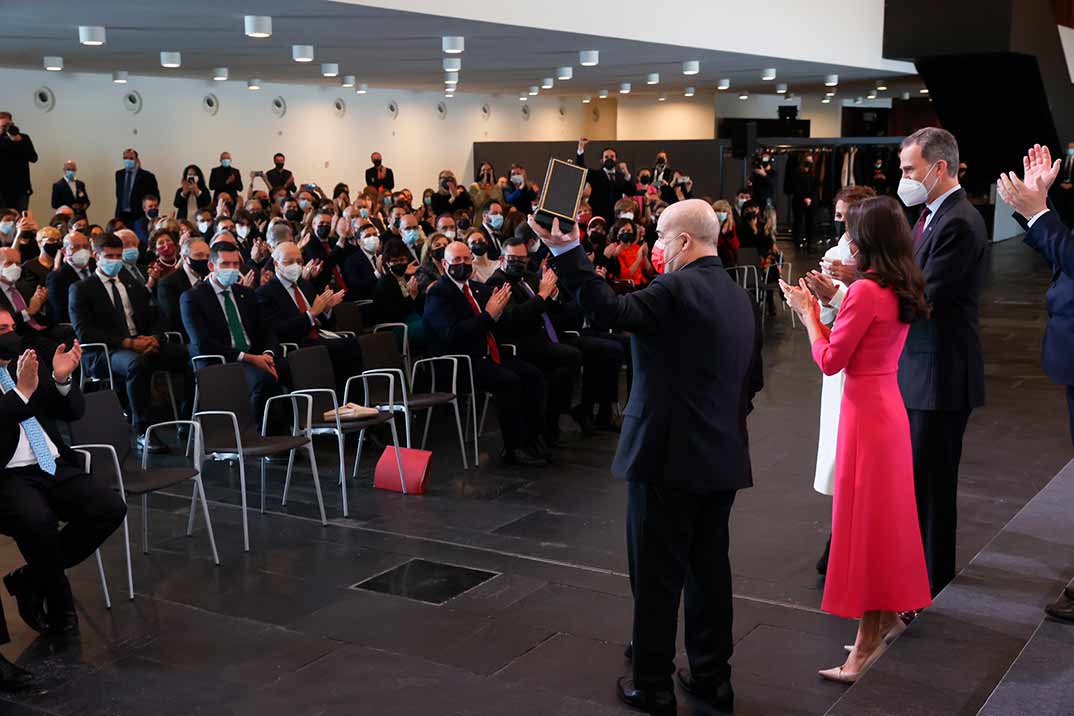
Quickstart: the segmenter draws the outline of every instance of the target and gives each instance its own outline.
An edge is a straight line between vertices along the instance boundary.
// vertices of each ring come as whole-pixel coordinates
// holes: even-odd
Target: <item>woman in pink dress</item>
[[[884,653],[887,639],[904,629],[897,612],[921,609],[931,603],[930,592],[916,508],[908,418],[897,380],[897,368],[911,322],[928,316],[923,277],[913,258],[911,232],[900,206],[888,196],[863,200],[849,209],[847,228],[851,251],[855,253],[860,278],[852,283],[831,331],[820,322],[818,302],[801,281],[799,289],[781,283],[785,294],[808,330],[814,360],[827,376],[844,369],[846,377],[838,430],[833,507],[833,536],[822,606],[823,611],[860,620],[856,642],[843,666],[819,672],[823,678],[852,683]]]

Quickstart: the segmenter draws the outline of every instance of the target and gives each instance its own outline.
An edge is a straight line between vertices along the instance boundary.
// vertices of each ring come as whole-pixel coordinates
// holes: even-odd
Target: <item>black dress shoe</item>
[[[539,456],[526,449],[518,449],[516,450],[504,451],[501,455],[501,461],[504,466],[544,466],[548,464],[547,459]]]
[[[78,616],[75,609],[73,596],[69,580],[64,576],[45,591],[45,604],[48,616],[49,630],[50,634],[61,636],[76,636],[79,632]]]
[[[31,687],[34,678],[32,673],[13,664],[0,654],[0,691],[11,693],[24,690]]]
[[[717,710],[724,713],[732,713],[734,708],[734,694],[730,680],[722,682],[700,682],[693,679],[692,675],[684,669],[680,669],[677,673],[678,681],[683,690],[704,701]]]
[[[627,661],[632,661],[633,655],[633,644],[631,640],[626,646],[624,650],[624,656]]]
[[[818,561],[816,565],[817,572],[822,576],[825,576],[827,571],[830,553],[831,541],[831,536],[829,536],[825,549],[821,557]]]
[[[13,571],[2,579],[9,594],[16,599],[18,610],[20,615],[26,624],[39,633],[44,633],[48,628],[48,623],[44,608],[44,594],[28,575],[28,567],[24,566]]]
[[[77,636],[80,631],[77,613],[73,610],[63,610],[56,614],[49,617],[49,633],[53,635],[65,637]]]
[[[1070,622],[1074,623],[1074,601],[1066,598],[1065,594],[1060,599],[1046,606],[1045,609],[1046,614],[1052,617],[1066,622]]]
[[[145,452],[152,454],[164,454],[170,452],[168,446],[160,440],[159,436],[154,432],[147,441],[144,433],[137,438],[137,447]]]
[[[596,433],[596,428],[590,415],[580,405],[569,412],[571,416],[577,424],[581,433],[585,436],[589,437]]]
[[[673,690],[656,690],[638,689],[634,687],[633,679],[629,677],[621,677],[617,683],[617,689],[620,700],[634,708],[656,716],[675,716],[677,712],[677,703]]]

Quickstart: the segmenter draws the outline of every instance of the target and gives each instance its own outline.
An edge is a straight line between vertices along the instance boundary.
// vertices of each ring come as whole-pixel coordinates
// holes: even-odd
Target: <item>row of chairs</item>
[[[768,271],[760,269],[760,257],[756,249],[745,248],[740,250],[739,265],[728,267],[727,270],[735,282],[750,294],[761,309],[762,327],[765,322],[767,311],[767,303],[779,288],[778,279],[781,278],[789,284],[793,284],[793,264],[782,259],[775,265],[779,272],[774,280],[769,280]],[[796,325],[795,311],[790,311],[792,327]],[[790,310],[785,302],[780,302],[784,311]]]

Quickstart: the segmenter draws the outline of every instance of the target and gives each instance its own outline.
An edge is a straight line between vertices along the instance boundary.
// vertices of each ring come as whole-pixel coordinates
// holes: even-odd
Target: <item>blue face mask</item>
[[[359,208],[359,216],[363,218],[368,218],[369,214],[369,213],[368,209],[363,208]]]
[[[229,159],[222,159],[221,162],[221,166],[224,168],[230,168],[231,164],[231,160]]]
[[[240,271],[237,269],[217,269],[214,273],[215,278],[220,285],[224,287],[230,287],[239,281],[241,277]]]
[[[123,262],[134,265],[139,257],[139,248],[123,248]]]
[[[409,229],[404,229],[402,233],[403,239],[408,246],[412,246],[417,243],[420,237],[420,230],[416,228]]]
[[[123,259],[107,259],[103,258],[98,261],[98,265],[100,269],[106,276],[115,278],[119,274],[124,265]]]
[[[304,211],[308,208],[310,204],[309,200],[305,199],[302,199],[298,201],[300,208]]]
[[[75,179],[76,173],[74,170],[66,170],[64,174],[68,181],[72,181]]]
[[[125,158],[123,161],[123,165],[126,170],[134,169],[136,163],[134,159]]]
[[[498,230],[502,227],[504,218],[502,214],[495,214],[489,216],[489,225],[494,229]]]
[[[1068,148],[1067,151],[1067,155],[1070,156],[1074,156],[1074,148]]]

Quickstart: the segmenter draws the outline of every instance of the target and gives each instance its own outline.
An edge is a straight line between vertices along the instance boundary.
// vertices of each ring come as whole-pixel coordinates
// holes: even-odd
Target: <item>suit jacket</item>
[[[116,195],[116,207],[114,216],[132,219],[143,216],[142,202],[145,196],[152,195],[160,197],[160,192],[155,175],[151,172],[138,167],[132,183],[129,213],[122,211],[126,169],[117,170],[115,174]]]
[[[511,296],[494,331],[497,340],[518,345],[523,354],[528,347],[546,345],[550,342],[542,317],[546,312],[551,319],[558,311],[558,304],[553,301],[547,301],[539,295],[540,279],[536,274],[527,272],[513,287]],[[499,268],[485,283],[495,291],[508,282],[508,276]],[[532,289],[534,296],[530,297],[521,286],[522,280]]]
[[[603,216],[610,228],[614,222],[614,206],[616,202],[625,196],[634,196],[638,194],[637,189],[633,182],[628,181],[622,173],[616,169],[610,179],[602,167],[587,170],[586,181],[591,185],[591,193],[589,201],[594,216]],[[586,167],[584,152],[576,154],[576,164],[581,167]]]
[[[311,282],[318,292],[323,291],[332,281],[334,269],[338,268],[342,271],[342,266],[350,254],[346,249],[339,247],[335,241],[323,242],[314,236],[302,249],[302,259],[304,263],[314,260],[319,260],[324,264],[321,271]]]
[[[20,335],[32,335],[38,331],[28,326],[21,313],[15,310],[3,286],[0,286],[0,307],[9,312],[14,319],[16,330]],[[14,285],[28,307],[37,286],[32,280],[22,279]],[[33,318],[38,324],[45,328],[49,328],[55,325],[50,308],[48,302]]]
[[[659,484],[700,494],[735,490],[753,485],[746,420],[752,396],[763,386],[759,319],[746,293],[731,279],[717,257],[704,257],[674,272],[657,276],[648,287],[619,297],[595,272],[580,246],[553,259],[561,290],[574,294],[580,306],[600,324],[631,333],[634,377],[612,473],[619,479]]]
[[[270,281],[256,290],[256,298],[262,314],[272,327],[278,341],[309,345],[308,336],[312,327],[308,315],[300,311],[292,296],[276,276]],[[316,293],[314,286],[308,281],[300,278],[297,284],[308,306],[312,307]],[[317,325],[330,330],[334,322],[330,317],[323,314],[317,318]]]
[[[466,354],[476,361],[484,358],[488,352],[487,335],[494,327],[496,323],[484,308],[493,291],[487,285],[469,281],[470,290],[482,311],[477,315],[462,292],[450,277],[444,275],[426,294],[423,318],[438,347],[438,354]]]
[[[926,295],[932,307],[931,318],[911,324],[899,367],[899,383],[907,409],[943,411],[967,411],[984,404],[984,370],[979,328],[979,296],[988,272],[989,241],[983,218],[961,189],[948,197],[936,212],[915,247],[915,258],[924,275]]]
[[[26,134],[21,134],[22,140],[16,143],[6,136],[0,139],[0,190],[0,194],[23,195],[32,194],[32,189],[29,164],[38,162],[38,156],[30,136]]]
[[[226,191],[232,195],[238,202],[238,198],[236,195],[244,189],[241,172],[237,168],[233,167],[225,168],[221,166],[217,166],[211,170],[208,187],[212,193],[211,205],[216,206],[220,193]],[[229,185],[228,181],[229,177],[234,177],[234,179]]]
[[[59,323],[70,323],[69,306],[69,287],[81,280],[78,274],[70,264],[66,263],[59,270],[50,272],[46,280],[46,286],[49,292],[49,303],[53,319]],[[86,269],[91,275],[95,269],[92,259]]]
[[[4,468],[12,458],[19,442],[20,434],[19,423],[35,416],[48,436],[58,448],[61,460],[70,465],[81,467],[83,462],[80,456],[72,450],[57,429],[56,421],[72,422],[81,418],[85,411],[84,399],[76,381],[72,383],[66,396],[60,395],[51,376],[52,368],[51,359],[39,361],[39,385],[26,404],[13,390],[0,396],[0,469]],[[5,369],[17,380],[14,370],[17,362],[12,361]]]
[[[418,299],[413,299],[404,295],[394,274],[388,273],[381,277],[375,285],[373,296],[373,315],[377,323],[398,322],[407,322],[407,318],[412,314],[422,315],[423,309],[423,294],[419,290]]]
[[[83,181],[75,179],[76,192],[72,193],[69,185],[65,178],[61,178],[52,185],[51,205],[54,210],[62,206],[69,206],[77,213],[84,213],[91,203]]]
[[[186,339],[190,338],[181,315],[180,301],[183,294],[191,288],[191,282],[185,270],[181,267],[159,281],[156,289],[157,299],[163,330],[181,332]]]
[[[114,308],[108,286],[96,274],[90,278],[73,284],[69,290],[69,311],[76,335],[82,343],[105,343],[111,351],[119,350],[123,341],[129,337],[128,327]],[[153,335],[153,313],[148,289],[137,281],[126,272],[121,271],[117,278],[125,287],[134,317],[136,334],[142,336]]]
[[[1043,367],[1047,375],[1058,384],[1074,385],[1074,234],[1063,224],[1055,211],[1050,211],[1038,219],[1024,237],[1024,242],[1047,259],[1053,271],[1052,282],[1045,296],[1049,318],[1045,331],[1042,348]],[[1026,228],[1027,221],[1019,215],[1014,216]]]
[[[190,350],[192,355],[220,354],[229,362],[238,360],[239,351],[232,347],[232,338],[224,311],[211,281],[204,281],[197,287],[183,293],[180,300],[182,321],[190,338]],[[231,289],[242,324],[250,343],[248,352],[258,354],[270,351],[282,358],[282,352],[269,324],[259,306],[254,290],[236,284]]]
[[[371,186],[377,188],[382,188],[388,191],[392,191],[395,185],[393,172],[391,168],[384,167],[385,173],[384,179],[377,179],[377,167],[368,167],[365,173],[365,181],[367,186]]]
[[[349,301],[373,299],[375,290],[378,280],[375,274],[374,266],[364,252],[360,250],[355,252],[344,261],[342,268],[342,274],[347,286],[346,300]]]

